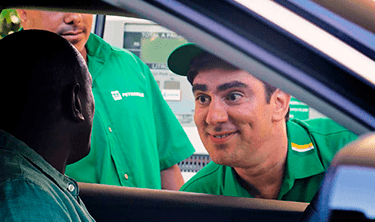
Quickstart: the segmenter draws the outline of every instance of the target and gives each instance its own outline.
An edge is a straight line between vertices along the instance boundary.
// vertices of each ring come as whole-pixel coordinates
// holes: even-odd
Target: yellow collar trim
[[[314,149],[313,143],[306,144],[304,145],[300,145],[293,143],[291,143],[292,149],[293,150],[299,152],[306,152],[310,150]]]

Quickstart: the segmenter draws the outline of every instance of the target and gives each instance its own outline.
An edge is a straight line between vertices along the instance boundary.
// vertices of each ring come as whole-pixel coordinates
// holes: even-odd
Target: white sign
[[[181,101],[181,90],[171,90],[163,89],[162,92],[163,98],[167,101]]]

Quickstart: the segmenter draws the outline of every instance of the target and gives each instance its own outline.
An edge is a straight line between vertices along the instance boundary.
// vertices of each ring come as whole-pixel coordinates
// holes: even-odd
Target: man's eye
[[[227,100],[231,101],[235,101],[239,100],[242,96],[241,94],[237,93],[231,93],[227,96]]]
[[[202,104],[207,104],[205,103],[209,102],[209,97],[204,95],[200,95],[196,97],[196,101],[197,101]]]

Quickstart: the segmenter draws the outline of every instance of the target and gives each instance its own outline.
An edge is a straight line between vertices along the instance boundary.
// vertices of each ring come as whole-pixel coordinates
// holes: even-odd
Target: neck
[[[83,47],[83,50],[80,51],[81,54],[84,59],[85,59],[85,60],[87,64],[87,52],[86,47]]]
[[[61,149],[57,150],[53,149],[56,148],[56,144],[55,147],[52,149],[36,149],[35,151],[40,155],[50,164],[61,173],[64,174],[65,174],[65,169],[67,164],[67,160],[69,152],[66,150]],[[52,145],[51,145],[52,147],[54,146]],[[50,154],[53,153],[53,155]]]
[[[283,128],[282,125],[277,131],[279,135],[273,136],[271,139],[270,143],[266,143],[263,147],[259,148],[259,152],[263,152],[261,156],[257,162],[253,161],[253,164],[242,167],[234,167],[238,177],[240,183],[249,193],[255,197],[260,198],[273,199],[277,199],[279,193],[281,188],[284,176],[287,156],[288,142],[285,124]],[[275,138],[279,138],[276,141]]]
[[[69,155],[70,147],[69,140],[65,139],[70,137],[65,131],[59,130],[58,131],[59,127],[52,127],[56,130],[39,130],[24,132],[19,131],[15,131],[14,136],[25,143],[31,148],[37,152],[46,161],[55,168],[61,173],[63,174],[65,173],[65,169]]]
[[[285,160],[272,164],[265,163],[264,166],[260,166],[252,168],[234,168],[236,172],[240,183],[249,193],[255,197],[260,198],[273,199],[277,199],[279,193],[282,185],[285,169]]]

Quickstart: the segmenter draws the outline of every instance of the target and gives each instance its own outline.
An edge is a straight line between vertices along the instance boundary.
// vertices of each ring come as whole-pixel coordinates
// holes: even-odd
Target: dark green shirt
[[[282,200],[306,202],[310,202],[312,198],[319,189],[325,171],[328,167],[336,152],[346,144],[356,139],[356,135],[329,119],[316,119],[304,121],[300,121],[295,118],[287,122],[288,144],[288,148],[286,168],[281,189],[277,199]],[[221,195],[252,198],[253,196],[239,184],[235,170],[230,167],[221,165],[211,162],[181,187],[181,191],[185,191]]]
[[[148,66],[137,57],[129,51],[111,46],[96,35],[91,34],[86,45],[88,56],[88,67],[93,79],[93,84],[92,88],[95,101],[95,112],[92,136],[92,144],[90,154],[76,163],[67,166],[66,174],[81,182],[97,183],[133,187],[161,189],[161,181],[160,172],[185,159],[194,153],[194,149],[179,122],[163,98],[156,82]]]
[[[0,130],[0,221],[94,221],[81,200],[78,196],[78,187],[76,182],[72,179],[65,176],[47,162],[38,154],[24,143],[8,133]]]

